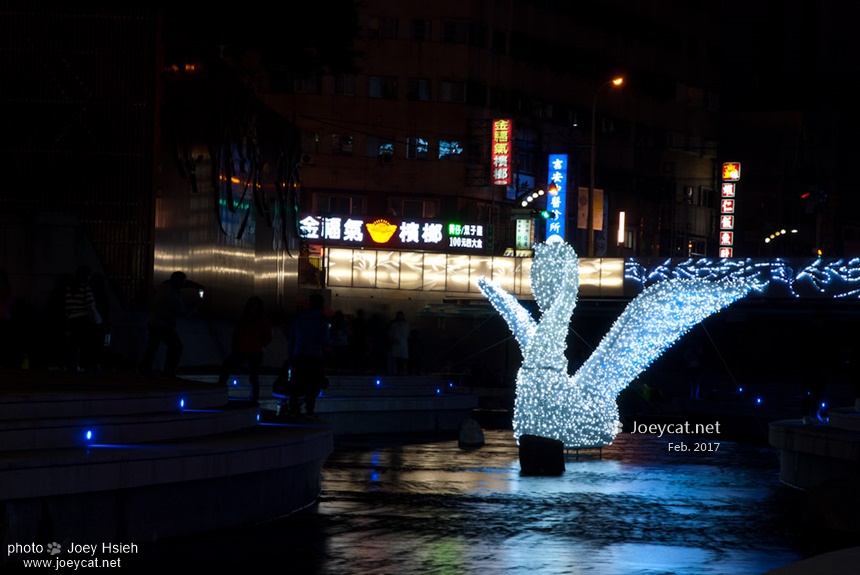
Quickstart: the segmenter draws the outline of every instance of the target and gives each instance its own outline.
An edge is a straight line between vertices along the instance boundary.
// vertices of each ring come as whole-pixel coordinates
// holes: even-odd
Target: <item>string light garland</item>
[[[515,438],[528,434],[560,440],[568,449],[609,446],[621,429],[616,399],[619,393],[693,326],[761,286],[754,280],[727,275],[719,278],[701,279],[696,276],[663,278],[647,287],[631,301],[590,356],[572,377],[568,373],[568,361],[565,355],[570,320],[578,298],[579,278],[578,256],[569,244],[559,241],[534,245],[534,260],[531,270],[531,288],[540,312],[540,319],[536,321],[518,301],[497,284],[484,277],[477,280],[480,290],[507,323],[522,351],[523,361],[517,375],[513,423]]]
[[[754,282],[758,290],[768,290],[766,295],[776,297],[784,296],[797,298],[809,296],[839,299],[860,298],[860,258],[838,259],[819,258],[803,261],[791,261],[781,258],[771,260],[690,258],[679,261],[666,260],[649,269],[634,259],[625,261],[625,280],[629,283],[645,286],[668,279],[693,278],[712,281],[720,279],[736,278]]]

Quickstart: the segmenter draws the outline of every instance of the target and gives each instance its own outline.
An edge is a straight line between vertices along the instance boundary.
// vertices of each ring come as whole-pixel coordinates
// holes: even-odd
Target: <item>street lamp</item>
[[[619,77],[605,82],[598,87],[594,94],[592,104],[591,131],[591,147],[590,170],[589,189],[587,211],[587,257],[594,257],[594,240],[593,236],[594,220],[593,205],[594,195],[596,135],[596,109],[598,97],[602,90],[609,85],[620,86],[623,82],[623,77]]]

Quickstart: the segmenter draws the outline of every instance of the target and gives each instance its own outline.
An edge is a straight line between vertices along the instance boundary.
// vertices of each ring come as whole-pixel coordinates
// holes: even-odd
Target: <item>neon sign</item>
[[[735,220],[734,216],[735,210],[735,200],[737,188],[736,182],[740,180],[741,163],[737,162],[725,162],[722,166],[722,179],[720,209],[721,207],[719,244],[719,257],[724,258],[733,258],[734,228]]]
[[[551,184],[547,199],[547,210],[555,213],[555,218],[548,219],[546,225],[546,240],[564,240],[565,236],[566,204],[566,196],[568,173],[568,154],[549,154],[549,160],[548,173]]]
[[[511,160],[512,156],[512,123],[510,119],[497,119],[493,121],[492,136],[492,173],[493,185],[506,186],[510,186],[512,182]]]
[[[301,237],[315,243],[359,247],[383,247],[395,249],[426,249],[440,251],[456,250],[472,252],[485,251],[485,226],[481,224],[466,224],[418,219],[398,218],[325,217],[308,215],[299,220],[299,232]]]

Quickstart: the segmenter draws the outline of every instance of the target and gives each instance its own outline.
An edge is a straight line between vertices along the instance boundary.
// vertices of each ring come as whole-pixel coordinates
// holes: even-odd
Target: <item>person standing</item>
[[[101,328],[102,320],[96,308],[95,299],[90,283],[92,273],[88,266],[79,266],[76,271],[74,279],[67,287],[65,291],[64,304],[69,340],[69,354],[67,366],[70,371],[75,372],[88,371],[94,368],[97,357],[96,338]]]
[[[183,344],[176,330],[177,318],[185,316],[189,316],[197,310],[202,300],[202,292],[193,307],[187,307],[181,295],[181,290],[186,287],[199,287],[199,285],[188,281],[185,273],[177,270],[169,278],[160,285],[155,295],[147,321],[147,325],[149,333],[148,340],[141,367],[143,375],[148,378],[154,377],[153,366],[155,355],[162,342],[166,344],[167,352],[164,368],[162,374],[167,377],[175,377],[183,349]]]
[[[309,307],[298,315],[290,328],[290,348],[291,352],[290,371],[289,413],[293,416],[300,416],[300,402],[304,398],[306,414],[311,417],[315,417],[315,406],[317,397],[325,383],[323,363],[325,349],[329,342],[329,324],[323,312],[324,301],[320,293],[312,293],[309,299]]]
[[[406,363],[409,359],[409,325],[406,321],[406,315],[400,310],[394,317],[394,319],[388,327],[388,373],[392,374],[403,375],[406,373]]]
[[[347,369],[349,362],[349,351],[350,325],[343,311],[337,310],[333,316],[330,325],[330,342],[332,350],[331,365],[335,371],[339,371]]]
[[[260,297],[252,296],[247,300],[241,317],[235,326],[232,338],[231,352],[222,365],[219,377],[219,384],[226,385],[230,372],[244,364],[248,365],[251,390],[250,401],[258,403],[260,392],[259,373],[263,360],[266,346],[273,340],[273,328],[265,313],[264,303]]]

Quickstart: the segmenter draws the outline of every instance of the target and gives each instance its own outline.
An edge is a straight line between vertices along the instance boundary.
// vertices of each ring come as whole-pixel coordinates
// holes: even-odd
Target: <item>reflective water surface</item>
[[[567,455],[565,473],[555,477],[521,476],[517,448],[509,430],[485,430],[486,444],[478,449],[460,449],[456,440],[405,443],[386,438],[364,438],[339,443],[325,467],[322,497],[317,505],[286,518],[263,525],[157,544],[147,556],[140,556],[138,565],[180,564],[251,569],[264,566],[287,573],[434,574],[489,573],[522,574],[759,574],[802,558],[799,523],[800,512],[796,494],[778,483],[778,454],[771,448],[722,441],[716,451],[693,452],[695,440],[687,438],[688,452],[669,451],[669,439],[623,433],[608,449]]]

